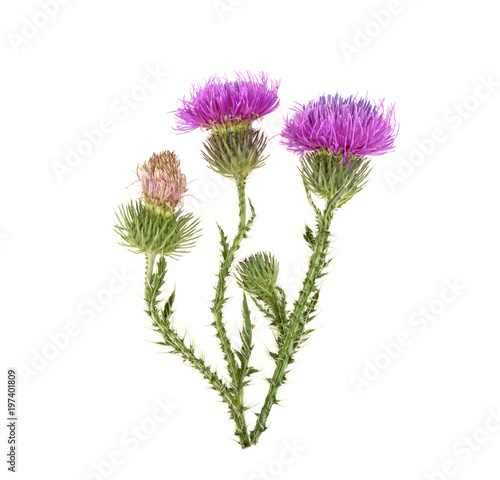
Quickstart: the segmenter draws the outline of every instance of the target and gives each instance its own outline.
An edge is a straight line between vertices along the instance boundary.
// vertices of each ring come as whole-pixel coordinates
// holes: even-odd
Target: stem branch
[[[243,386],[239,379],[240,375],[240,369],[236,361],[235,354],[230,342],[223,319],[223,307],[226,301],[225,295],[227,286],[227,280],[229,276],[231,268],[234,262],[235,255],[249,227],[246,217],[246,204],[245,187],[246,183],[245,179],[237,179],[237,184],[239,211],[239,221],[237,233],[230,246],[227,250],[223,250],[222,260],[221,261],[212,309],[214,320],[213,324],[216,330],[216,335],[220,342],[222,351],[226,362],[229,375],[232,381],[232,388],[234,391],[234,406],[238,416],[238,421],[235,419],[237,426],[237,434],[240,438],[240,442],[243,448],[250,446],[250,441],[244,411],[243,398],[244,400]]]
[[[277,403],[276,397],[279,388],[284,382],[289,364],[293,361],[293,357],[300,344],[301,337],[304,331],[307,319],[304,314],[310,297],[315,288],[316,283],[323,271],[330,243],[330,234],[329,230],[335,209],[334,201],[328,201],[323,212],[319,212],[317,233],[315,239],[314,250],[310,258],[307,274],[304,279],[303,286],[290,318],[290,322],[276,359],[276,366],[273,376],[269,380],[270,386],[263,406],[257,418],[256,426],[250,435],[252,444],[256,444],[266,427],[267,420],[273,405]]]
[[[165,345],[171,348],[173,352],[181,356],[184,360],[201,373],[202,376],[208,381],[212,388],[218,392],[222,399],[228,406],[230,415],[236,425],[236,433],[243,448],[247,447],[251,445],[243,408],[235,397],[233,389],[227,386],[217,373],[208,366],[203,359],[197,356],[192,346],[188,346],[173,327],[168,318],[161,314],[158,308],[158,300],[156,295],[151,295],[151,291],[150,287],[153,276],[156,255],[148,255],[145,284],[145,297],[148,313],[156,330],[160,333],[163,338]],[[159,287],[155,290],[159,294]],[[163,283],[163,276],[160,281]]]

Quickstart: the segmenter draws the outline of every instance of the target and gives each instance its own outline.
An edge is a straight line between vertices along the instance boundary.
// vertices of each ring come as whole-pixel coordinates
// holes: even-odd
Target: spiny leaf
[[[220,238],[220,242],[222,249],[222,258],[226,258],[230,247],[229,246],[227,237],[224,232],[222,228],[217,224],[218,230],[219,228]]]
[[[239,388],[241,388],[248,383],[247,377],[258,371],[254,368],[249,366],[250,357],[253,349],[252,338],[253,325],[251,321],[251,314],[245,293],[243,299],[242,306],[243,326],[240,335],[242,345],[240,350],[235,352],[240,360],[239,377]]]
[[[174,289],[171,294],[167,301],[165,303],[163,310],[163,320],[166,324],[168,322],[173,313],[173,305],[175,298],[175,289]]]
[[[250,218],[247,223],[246,226],[246,231],[248,232],[255,221],[256,215],[255,209],[249,197],[248,200],[248,201],[251,213]]]
[[[315,236],[311,228],[307,225],[305,227],[305,231],[303,235],[304,238],[309,247],[314,250],[315,246]]]

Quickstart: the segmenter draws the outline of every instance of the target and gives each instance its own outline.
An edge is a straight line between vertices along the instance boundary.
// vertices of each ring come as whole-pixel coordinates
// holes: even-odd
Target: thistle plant
[[[178,157],[170,151],[155,154],[136,170],[142,198],[118,208],[116,229],[126,247],[146,256],[145,303],[154,328],[161,338],[157,343],[175,353],[200,373],[226,404],[235,426],[235,435],[243,448],[256,444],[267,427],[270,413],[297,353],[312,331],[309,324],[316,315],[320,291],[319,281],[327,274],[331,236],[330,229],[335,212],[365,186],[370,169],[370,158],[393,150],[397,131],[393,106],[386,107],[383,101],[375,102],[355,96],[344,98],[339,95],[320,96],[305,105],[298,105],[285,120],[280,142],[289,150],[299,155],[299,173],[302,178],[306,196],[314,212],[316,221],[313,226],[305,226],[304,239],[310,250],[308,268],[297,298],[291,303],[279,283],[279,262],[270,252],[258,252],[243,259],[237,259],[239,249],[255,221],[255,211],[245,191],[248,178],[253,170],[264,166],[266,158],[264,154],[268,139],[255,125],[258,120],[278,107],[278,82],[270,81],[265,74],[247,74],[236,74],[236,79],[216,76],[192,88],[190,98],[184,98],[175,114],[177,132],[186,133],[200,127],[206,134],[201,154],[210,169],[235,182],[239,211],[236,235],[230,240],[220,225],[220,261],[211,305],[212,325],[224,358],[224,365],[217,369],[211,367],[186,338],[178,333],[173,323],[174,290],[161,302],[167,271],[167,258],[177,259],[192,248],[199,233],[198,219],[182,210],[182,201],[187,191],[186,177],[181,173]],[[251,426],[247,420],[249,407],[245,402],[245,389],[258,371],[252,364],[253,339],[252,308],[258,309],[265,317],[274,333],[276,349],[268,349],[275,367],[273,375],[268,379],[268,391]],[[228,283],[234,279],[242,292],[241,298],[240,347],[235,346],[228,334],[224,317]]]

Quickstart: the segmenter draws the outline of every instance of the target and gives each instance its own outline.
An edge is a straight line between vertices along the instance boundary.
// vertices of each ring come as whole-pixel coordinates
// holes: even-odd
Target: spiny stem
[[[201,373],[201,374],[218,393],[229,408],[230,415],[236,425],[236,432],[243,448],[250,446],[250,442],[246,423],[242,409],[238,406],[234,400],[233,394],[223,381],[204,361],[196,355],[193,349],[185,344],[183,340],[170,325],[159,324],[157,320],[156,316],[153,312],[151,317],[155,326],[161,334],[165,342],[174,352],[179,354],[184,360]]]
[[[197,356],[193,348],[185,344],[184,339],[180,337],[176,331],[168,321],[162,321],[161,315],[157,307],[157,298],[153,297],[147,292],[153,275],[156,255],[147,255],[147,264],[145,284],[145,298],[148,309],[148,313],[156,329],[162,336],[166,346],[169,346],[173,352],[179,354],[184,360],[201,373],[201,374],[219,394],[224,402],[228,405],[230,415],[236,425],[236,430],[242,449],[251,445],[248,433],[243,407],[235,400],[233,392],[219,376],[219,375],[208,366],[203,359]]]
[[[239,207],[239,216],[238,235],[236,240],[238,241],[238,246],[237,244],[236,249],[238,248],[240,243],[244,236],[246,224],[246,198],[245,194],[246,180],[244,179],[238,179],[237,182],[238,199]]]
[[[245,234],[246,216],[245,181],[237,182],[239,203],[239,222],[237,234],[227,252],[222,256],[212,309],[214,320],[214,324],[217,336],[221,344],[221,346],[231,379],[236,382],[238,375],[238,368],[234,352],[231,345],[223,320],[223,307],[226,300],[225,295],[229,273],[234,260],[235,254]]]
[[[303,316],[309,299],[315,287],[316,282],[322,272],[330,242],[330,234],[329,230],[335,209],[334,201],[329,201],[318,219],[318,229],[315,240],[315,247],[310,259],[307,273],[304,279],[303,286],[290,318],[290,322],[285,336],[276,358],[276,366],[273,376],[269,381],[270,385],[264,404],[258,416],[256,425],[250,436],[252,444],[256,444],[260,436],[266,428],[266,423],[273,405],[276,403],[278,389],[284,382],[288,367],[300,343],[300,339],[304,331],[305,323]]]
[[[237,425],[237,433],[240,437],[240,442],[243,448],[250,445],[250,442],[244,413],[243,396],[243,386],[240,385],[239,378],[239,370],[234,351],[231,345],[223,320],[223,307],[226,300],[225,295],[230,270],[234,262],[235,255],[241,243],[244,238],[248,228],[246,217],[246,200],[245,191],[246,179],[237,179],[237,185],[239,209],[239,221],[237,233],[229,249],[223,254],[219,271],[218,277],[212,309],[217,338],[219,339],[234,391],[234,400],[235,406],[239,413],[239,420],[240,426]]]

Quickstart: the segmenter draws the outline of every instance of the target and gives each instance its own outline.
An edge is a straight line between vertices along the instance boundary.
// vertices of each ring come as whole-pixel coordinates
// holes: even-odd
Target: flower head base
[[[302,154],[309,151],[325,150],[331,153],[342,155],[342,162],[350,163],[350,155],[363,157],[370,155],[381,155],[394,149],[394,141],[397,134],[394,110],[394,105],[385,108],[383,100],[374,105],[365,98],[351,96],[345,99],[337,95],[320,96],[317,100],[310,101],[307,105],[296,107],[292,116],[285,119],[285,125],[281,135],[283,144],[291,151]]]
[[[122,239],[121,245],[125,246],[135,253],[142,253],[165,256],[177,257],[185,253],[193,247],[199,232],[199,221],[190,213],[185,214],[180,210],[168,213],[157,208],[152,208],[140,200],[119,206],[117,213],[118,222],[114,229]]]
[[[192,131],[199,127],[209,129],[222,125],[229,126],[243,123],[250,124],[255,120],[277,109],[279,105],[278,93],[279,81],[269,81],[267,75],[262,72],[257,75],[247,72],[246,74],[236,73],[236,80],[231,81],[226,77],[213,76],[206,81],[204,86],[198,85],[193,86],[191,92],[191,99],[182,99],[182,106],[176,110],[177,131],[184,133]]]
[[[182,201],[187,189],[186,176],[180,171],[180,163],[179,159],[175,153],[169,151],[165,151],[158,154],[153,153],[150,159],[141,166],[137,166],[137,172],[138,180],[141,186],[141,194],[147,205],[152,206],[167,212],[173,212],[178,205],[182,205]]]
[[[307,152],[303,155],[300,170],[306,189],[319,197],[332,202],[337,209],[349,200],[365,186],[367,177],[370,170],[368,161],[362,157],[351,155],[349,159],[350,168],[343,164],[343,154],[338,154],[330,153],[325,150],[319,150],[319,151]]]
[[[206,141],[203,145],[205,149],[201,152],[210,169],[228,178],[239,180],[245,180],[251,172],[253,170],[260,167],[264,164],[266,158],[263,153],[267,144],[267,139],[265,135],[247,124],[241,124],[230,126],[222,126],[212,129]]]

